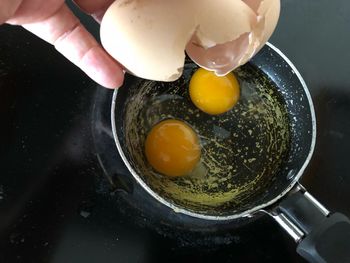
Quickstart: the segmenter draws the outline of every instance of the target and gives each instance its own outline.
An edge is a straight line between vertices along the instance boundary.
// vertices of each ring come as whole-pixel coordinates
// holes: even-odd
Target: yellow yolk
[[[191,172],[198,162],[200,158],[201,152],[198,136],[191,127],[183,122],[176,120],[165,120],[154,126],[147,136],[145,146],[145,152],[147,160],[156,171],[168,176],[184,176]]]
[[[216,76],[213,72],[200,68],[194,74],[191,79],[189,88],[191,100],[198,108],[207,113],[213,115],[221,114],[226,112],[230,110],[237,102],[239,98],[240,94],[239,84],[236,78],[233,73],[230,73],[225,76],[220,77]]]

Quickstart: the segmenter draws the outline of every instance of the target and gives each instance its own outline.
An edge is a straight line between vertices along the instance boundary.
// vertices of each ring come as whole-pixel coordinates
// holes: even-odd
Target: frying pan
[[[241,90],[241,99],[231,111],[219,116],[210,116],[195,108],[188,96],[188,82],[196,67],[192,62],[186,60],[183,77],[175,83],[159,83],[128,76],[123,87],[115,91],[112,102],[111,117],[113,133],[118,151],[128,169],[137,182],[155,199],[177,212],[207,220],[234,220],[246,217],[252,217],[259,213],[266,213],[275,219],[290,235],[298,243],[297,252],[310,262],[350,262],[350,220],[341,213],[331,213],[311,195],[298,182],[310,160],[315,146],[316,134],[316,121],[312,100],[306,85],[298,71],[284,54],[269,42],[249,63],[234,72],[240,82]],[[151,127],[160,121],[168,118],[181,119],[191,125],[198,133],[202,143],[202,160],[191,176],[175,179],[162,176],[153,171],[147,162],[143,151],[145,138]]]

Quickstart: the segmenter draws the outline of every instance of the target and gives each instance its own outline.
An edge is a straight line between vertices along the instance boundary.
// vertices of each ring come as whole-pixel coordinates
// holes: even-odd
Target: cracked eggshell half
[[[272,33],[277,23],[280,5],[279,0],[145,0],[117,0],[109,8],[103,18],[100,31],[102,44],[108,53],[123,65],[127,71],[142,78],[160,81],[174,81],[181,76],[185,58],[185,50],[194,62],[206,69],[213,71],[219,75],[223,75],[248,61],[265,43]]]

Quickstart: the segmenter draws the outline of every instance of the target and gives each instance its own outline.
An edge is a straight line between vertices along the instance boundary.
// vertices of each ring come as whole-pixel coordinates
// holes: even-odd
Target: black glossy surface
[[[310,262],[320,263],[323,262],[331,263],[346,262],[350,262],[350,243],[348,242],[350,238],[350,219],[339,213],[334,213],[326,218],[321,224],[314,228],[312,232],[298,244],[297,251],[298,253]]]
[[[150,223],[150,218],[132,210],[122,198],[123,193],[106,191],[107,180],[97,160],[91,134],[91,109],[96,86],[77,69],[60,56],[48,45],[19,28],[0,26],[0,224],[0,262],[205,262],[219,261],[226,262],[304,262],[295,252],[296,245],[271,219],[263,217],[239,229],[228,225],[223,232],[216,233],[215,226],[202,232],[186,232],[176,229],[178,235],[167,235],[170,226],[158,228]],[[282,14],[280,22],[271,42],[277,46],[291,59],[302,74],[308,85],[315,104],[318,129],[316,151],[307,172],[302,181],[309,191],[327,207],[350,216],[350,208],[347,201],[350,197],[350,172],[348,152],[350,127],[350,73],[348,44],[350,40],[350,18],[347,13],[350,7],[347,0],[329,1],[302,1],[282,0]],[[96,32],[96,25],[89,23],[90,27]]]

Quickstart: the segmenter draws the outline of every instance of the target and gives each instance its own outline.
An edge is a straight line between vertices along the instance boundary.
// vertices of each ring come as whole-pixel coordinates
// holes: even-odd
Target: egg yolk
[[[200,158],[201,152],[198,136],[190,126],[179,120],[166,120],[159,123],[153,127],[146,138],[145,147],[145,152],[147,160],[155,170],[162,174],[173,177],[186,175],[191,172],[198,162]]]
[[[233,73],[230,73],[225,76],[220,77],[215,75],[213,72],[200,68],[193,75],[191,79],[189,87],[190,95],[192,101],[198,108],[207,113],[213,115],[221,114],[226,112],[230,110],[237,102],[239,98],[240,94],[239,84],[236,78]]]

